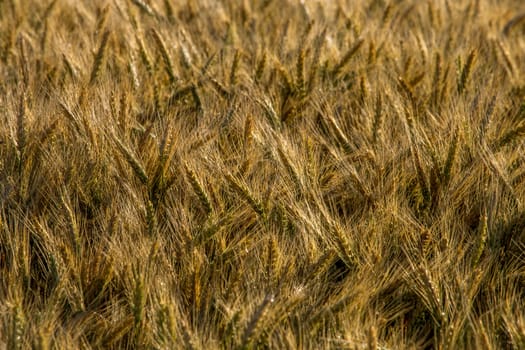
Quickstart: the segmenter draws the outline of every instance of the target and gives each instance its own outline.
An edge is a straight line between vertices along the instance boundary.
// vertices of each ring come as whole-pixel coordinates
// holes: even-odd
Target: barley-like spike
[[[170,105],[170,106],[179,101],[189,94],[191,94],[193,89],[195,85],[193,84],[189,84],[191,85],[184,86],[175,91],[168,100],[168,105]]]
[[[440,85],[442,70],[441,56],[439,53],[435,53],[435,67],[432,85],[432,91],[431,100],[433,105],[436,106],[439,100]]]
[[[285,153],[281,144],[279,144],[277,148],[278,153],[286,169],[290,175],[293,181],[298,192],[298,193],[302,193],[302,184],[299,176],[296,169],[295,168],[292,164],[289,158]]]
[[[157,225],[157,220],[155,210],[153,203],[149,200],[147,200],[146,203],[146,217],[148,232],[149,236],[154,237],[156,236],[158,228]]]
[[[481,257],[485,248],[486,242],[488,235],[488,218],[486,208],[484,208],[484,211],[481,217],[479,229],[479,235],[477,243],[477,246],[472,258],[472,267],[473,269],[477,268]]]
[[[241,55],[239,50],[237,49],[236,48],[234,55],[230,73],[230,85],[233,89],[237,84],[238,71],[240,60]]]
[[[42,25],[46,26],[47,21],[51,15],[56,4],[58,0],[53,0],[45,9],[43,13],[36,26],[36,30],[39,31]]]
[[[89,84],[91,85],[95,82],[99,75],[105,59],[107,46],[110,36],[110,31],[106,30],[103,35],[100,46],[95,57],[91,72]]]
[[[156,17],[156,15],[152,8],[147,4],[141,0],[131,0],[131,2],[137,6],[141,11],[147,15],[152,17]]]
[[[330,267],[332,266],[337,254],[334,250],[331,249],[318,258],[310,267],[308,271],[307,278],[305,279],[306,283],[317,283],[319,278],[323,278]]]
[[[373,41],[372,40],[369,44],[369,47],[367,59],[367,65],[371,66],[372,65],[375,63],[377,55],[377,51],[375,45]]]
[[[155,41],[159,49],[164,63],[165,69],[170,79],[171,83],[173,83],[177,81],[177,79],[174,72],[174,69],[171,58],[165,43],[160,34],[156,29],[152,29],[152,34]]]
[[[194,102],[196,110],[201,113],[203,112],[203,107],[201,99],[199,95],[199,91],[196,85],[192,85],[191,92]]]
[[[97,9],[97,20],[95,32],[95,35],[99,35],[99,34],[105,26],[108,18],[109,12],[109,7],[107,4],[101,9],[103,10]]]
[[[431,233],[429,229],[425,228],[423,228],[420,232],[420,250],[423,257],[425,257],[428,255],[431,241]]]
[[[36,347],[35,345],[36,350],[50,350],[51,348],[51,331],[49,326],[45,327],[44,325],[44,327],[39,329],[37,338]]]
[[[505,62],[505,64],[511,76],[516,74],[516,68],[514,62],[511,57],[508,51],[504,46],[500,40],[496,40],[497,47],[498,47]]]
[[[266,98],[263,99],[258,101],[259,105],[262,106],[273,130],[275,131],[280,129],[282,125],[281,121],[277,114],[277,113],[270,100]]]
[[[420,186],[421,192],[424,202],[425,208],[429,205],[431,201],[431,194],[429,188],[427,177],[423,169],[418,149],[416,145],[412,145],[412,153],[416,169],[418,181]]]
[[[332,72],[334,76],[338,75],[342,69],[351,59],[358,51],[361,47],[365,40],[361,38],[360,37],[342,58],[339,62],[334,68]]]
[[[507,145],[519,138],[523,137],[525,134],[525,122],[520,125],[504,134],[500,138],[495,141],[492,147],[494,151],[495,152],[499,151],[502,148]]]
[[[279,65],[277,69],[278,72],[281,77],[284,84],[283,93],[284,97],[292,93],[293,91],[293,86],[294,86],[291,78],[287,71],[280,65]]]
[[[503,26],[502,34],[506,36],[508,36],[512,29],[522,23],[525,22],[525,13],[521,13],[521,14],[516,15],[508,21],[504,27]]]
[[[26,104],[26,93],[24,89],[20,96],[19,106],[17,116],[17,126],[16,135],[17,139],[16,140],[17,150],[19,154],[21,161],[21,167],[25,156],[25,151],[27,139],[26,121],[27,117]]]
[[[135,280],[135,284],[133,292],[133,296],[132,307],[133,311],[134,323],[136,328],[140,328],[140,324],[141,325],[144,318],[144,314],[146,303],[146,288],[144,282],[143,277],[136,273]]]
[[[451,178],[452,169],[457,155],[458,144],[460,135],[458,130],[456,130],[448,151],[442,175],[442,183],[447,186]]]
[[[185,169],[189,179],[191,185],[193,189],[197,195],[201,203],[205,210],[207,215],[209,215],[213,212],[213,208],[210,201],[209,197],[203,186],[199,182],[195,173],[192,169],[189,168],[187,164],[185,164]]]
[[[133,170],[138,179],[146,186],[149,182],[148,177],[143,167],[137,159],[133,154],[119,139],[115,137],[118,147],[122,153]]]
[[[180,62],[185,69],[187,70],[191,70],[193,66],[192,59],[188,50],[186,46],[184,43],[180,43],[179,48],[179,58]]]
[[[332,115],[326,113],[325,117],[326,120],[331,127],[332,130],[335,134],[336,138],[342,146],[342,147],[347,153],[351,153],[354,149],[350,143],[348,139],[337,123]]]
[[[57,129],[58,125],[59,118],[57,117],[42,131],[38,140],[38,146],[39,144],[42,148],[50,137],[51,138],[56,129]]]
[[[462,68],[460,76],[458,83],[458,87],[457,89],[459,94],[461,95],[465,89],[472,70],[473,63],[476,56],[476,51],[474,48],[469,54],[467,58],[467,60],[465,64]]]
[[[204,65],[202,67],[200,71],[200,74],[205,77],[208,71],[215,59],[217,54],[217,52],[213,52],[208,58]],[[203,81],[202,79],[200,82],[199,80],[199,85],[202,85]]]
[[[153,64],[149,54],[141,38],[137,35],[136,37],[136,41],[139,47],[138,46],[139,53],[146,70],[151,77],[153,73]]]
[[[12,48],[13,48],[15,44],[15,39],[16,33],[15,28],[11,29],[7,35],[6,42],[2,49],[2,51],[0,54],[0,58],[2,62],[7,63],[8,59],[12,56]]]
[[[253,116],[249,114],[246,118],[245,120],[244,131],[244,136],[243,141],[244,149],[246,152],[251,145],[252,145],[253,141],[254,125]]]
[[[355,265],[355,258],[352,251],[351,246],[346,237],[344,233],[341,229],[337,227],[333,227],[333,232],[335,240],[338,250],[338,254],[341,259],[347,266],[347,267],[351,267]]]
[[[278,264],[279,260],[279,249],[277,240],[273,235],[268,242],[268,274],[271,285],[274,286],[277,284],[279,276]]]
[[[247,325],[242,337],[242,348],[250,348],[250,346],[257,338],[261,329],[261,324],[264,319],[266,314],[266,310],[269,304],[273,302],[274,298],[273,296],[267,295],[263,301],[258,307],[253,314],[250,320]]]
[[[263,206],[253,195],[248,188],[241,184],[230,174],[226,174],[225,176],[228,181],[239,195],[245,200],[249,203],[252,208],[261,218],[265,218],[265,211]]]
[[[367,338],[367,342],[368,350],[377,350],[378,348],[378,341],[377,330],[375,326],[371,326],[369,330],[368,331]]]
[[[426,74],[425,70],[424,72],[423,70],[422,72],[413,77],[408,83],[411,87],[415,87],[417,85],[422,81]]]
[[[172,5],[170,0],[164,0],[164,4],[166,13],[166,18],[172,23],[174,23],[176,21],[175,12]]]
[[[440,85],[442,87],[437,95],[439,97],[439,101],[438,106],[439,106],[445,102],[449,96],[449,89],[450,91],[448,84],[448,75],[450,71],[450,65],[447,65],[444,71],[441,81],[442,81]]]
[[[138,90],[140,86],[140,81],[139,76],[136,65],[136,61],[133,52],[130,52],[129,56],[128,67],[128,71],[131,77],[131,81],[134,91]]]
[[[7,349],[11,349],[15,350],[22,349],[23,344],[22,343],[26,326],[26,319],[24,315],[22,307],[20,302],[17,302],[17,305],[13,309],[13,313],[12,317],[10,335],[9,333],[8,340]]]
[[[305,51],[303,47],[299,52],[296,64],[296,73],[297,77],[296,84],[296,91],[297,89],[299,95],[302,96],[305,94],[306,90],[305,79],[304,75],[305,61]]]
[[[366,82],[365,76],[363,75],[362,74],[359,78],[359,83],[360,93],[361,99],[363,102],[367,100],[368,96],[368,88]]]
[[[44,23],[44,28],[43,28],[41,37],[40,42],[40,48],[42,56],[45,56],[48,37],[48,28],[47,19]],[[56,2],[56,1],[57,0],[53,1]]]
[[[214,78],[210,77],[209,80],[211,83],[214,89],[218,92],[220,96],[227,100],[229,100],[231,95],[229,90],[225,87],[219,82]]]
[[[255,74],[255,81],[259,83],[264,73],[265,67],[266,69],[267,59],[267,52],[265,51],[262,56],[257,65],[256,71]]]
[[[72,63],[69,60],[65,54],[62,54],[62,61],[65,67],[67,72],[71,78],[72,80],[76,80],[78,74]]]
[[[68,201],[63,195],[62,198],[62,203],[65,210],[68,226],[68,231],[71,241],[74,250],[77,258],[80,257],[81,251],[81,244],[79,231],[77,222],[75,214]]]
[[[378,92],[377,94],[373,125],[372,128],[372,141],[375,145],[376,144],[381,140],[382,134],[383,115],[382,110],[382,95]]]
[[[197,346],[195,345],[195,341],[193,338],[192,333],[186,321],[185,320],[181,322],[180,321],[182,332],[182,337],[184,341],[184,345],[186,349],[191,350],[196,350]]]
[[[120,125],[123,130],[128,130],[127,126],[128,122],[128,96],[126,90],[123,90],[121,96],[120,95],[119,106],[120,104],[118,120]]]
[[[29,64],[26,53],[27,49],[26,48],[26,40],[22,34],[18,39],[18,43],[20,55],[20,65],[22,76],[22,80],[24,88],[27,88],[29,84]]]
[[[390,18],[392,10],[392,5],[390,1],[385,8],[381,20],[381,27],[384,27]]]
[[[488,127],[490,123],[495,109],[496,103],[496,97],[497,96],[493,95],[487,107],[484,115],[479,127],[479,139],[482,140],[485,138],[485,135]]]
[[[424,267],[420,265],[419,270],[420,276],[425,295],[433,310],[432,310],[437,321],[440,323],[444,320],[442,320],[443,315],[441,311],[441,302],[435,284],[430,275],[429,271]]]
[[[417,99],[411,86],[401,77],[399,77],[398,80],[398,86],[401,92],[403,92],[409,99],[414,112],[417,110]]]

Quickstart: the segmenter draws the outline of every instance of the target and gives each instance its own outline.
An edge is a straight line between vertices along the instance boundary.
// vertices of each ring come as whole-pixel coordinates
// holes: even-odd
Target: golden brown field
[[[324,0],[180,0],[0,0],[0,349],[525,349],[525,2],[518,0]]]

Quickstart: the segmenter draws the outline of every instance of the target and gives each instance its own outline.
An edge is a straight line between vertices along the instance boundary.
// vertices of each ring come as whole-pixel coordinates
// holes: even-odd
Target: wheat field
[[[0,0],[0,349],[525,349],[525,3],[521,0],[217,0]]]

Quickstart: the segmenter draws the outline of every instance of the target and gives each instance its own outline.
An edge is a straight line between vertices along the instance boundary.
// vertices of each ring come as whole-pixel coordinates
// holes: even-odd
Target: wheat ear
[[[341,59],[338,63],[334,68],[332,72],[333,75],[336,76],[340,73],[342,69],[351,59],[358,51],[361,47],[365,40],[361,38],[360,37]]]
[[[472,50],[469,54],[467,58],[467,60],[465,64],[462,68],[459,80],[457,89],[459,94],[461,95],[464,91],[468,82],[469,77],[470,77],[475,57],[476,57],[476,50]]]
[[[110,36],[110,31],[106,30],[103,35],[99,48],[95,57],[93,65],[91,70],[91,74],[89,84],[92,85],[96,81],[99,76],[101,69],[105,59],[107,47]]]
[[[176,81],[177,79],[174,72],[174,68],[167,48],[165,43],[160,34],[156,29],[152,29],[152,34],[155,41],[159,49],[164,63],[165,69],[172,83]]]

